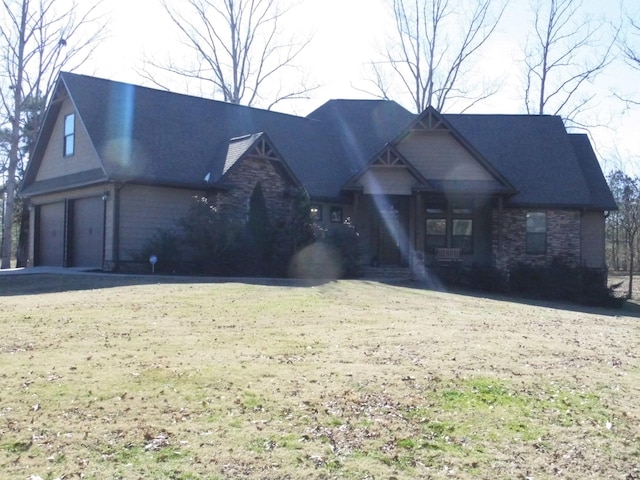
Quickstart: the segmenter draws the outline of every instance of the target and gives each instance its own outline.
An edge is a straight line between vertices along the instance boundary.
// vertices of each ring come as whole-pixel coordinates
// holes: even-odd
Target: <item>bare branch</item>
[[[298,70],[296,60],[309,43],[310,38],[300,42],[281,39],[279,22],[289,9],[279,9],[275,0],[188,0],[174,1],[162,0],[163,7],[180,34],[186,51],[191,53],[191,58],[184,58],[177,62],[170,59],[163,61],[146,61],[141,75],[159,86],[166,88],[153,72],[160,71],[181,77],[190,83],[196,82],[203,86],[209,85],[210,97],[221,97],[225,102],[250,105],[262,102],[267,95],[267,90],[273,87],[277,76],[284,74],[285,70]],[[287,91],[278,88],[272,101],[268,103],[270,107],[281,101],[296,98],[302,98],[317,87],[308,85],[301,81],[299,86]]]
[[[88,8],[85,2],[82,9],[77,0],[64,3],[54,0],[3,0],[0,9],[1,24],[0,31],[0,114],[3,124],[8,126],[2,137],[8,145],[6,168],[7,181],[5,187],[7,196],[3,228],[2,269],[10,266],[12,246],[13,216],[16,188],[21,180],[28,157],[28,152],[38,133],[46,104],[52,93],[60,69],[72,70],[84,62],[96,47],[106,30],[105,21],[98,23],[97,2]]]
[[[500,0],[478,0],[461,2],[454,0],[389,0],[395,24],[394,38],[390,41],[383,61],[371,62],[373,78],[370,82],[374,87],[377,96],[388,98],[394,89],[382,71],[388,72],[400,85],[399,90],[409,95],[416,111],[420,112],[432,105],[441,111],[453,99],[462,100],[468,107],[491,96],[495,90],[478,91],[468,83],[462,81],[473,58],[493,34],[503,14],[506,4]]]
[[[580,15],[583,0],[554,0],[543,2],[539,0],[532,7],[534,15],[533,40],[529,39],[525,48],[524,70],[525,68],[524,104],[527,112],[531,114],[550,114],[563,116],[565,122],[579,124],[577,118],[588,106],[594,95],[577,96],[600,74],[614,61],[613,49],[619,32],[619,28],[610,33],[605,31],[607,24]]]

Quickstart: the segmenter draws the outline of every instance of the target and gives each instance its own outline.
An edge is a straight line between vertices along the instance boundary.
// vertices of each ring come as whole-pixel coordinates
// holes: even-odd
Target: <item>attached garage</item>
[[[103,265],[105,222],[105,205],[100,196],[66,200],[49,204],[44,204],[37,207],[37,242],[36,249],[37,255],[36,265],[43,266],[78,267],[88,267],[101,269]]]
[[[65,201],[50,204],[40,205],[37,212],[38,218],[37,222],[38,226],[37,244],[36,248],[37,254],[37,260],[35,264],[45,266],[64,266],[65,230]]]
[[[70,202],[70,215],[71,219],[69,223],[71,227],[70,244],[70,259],[69,266],[76,267],[89,267],[102,268],[103,264],[105,214],[104,209],[104,201],[99,197],[92,197],[88,198],[77,199]]]

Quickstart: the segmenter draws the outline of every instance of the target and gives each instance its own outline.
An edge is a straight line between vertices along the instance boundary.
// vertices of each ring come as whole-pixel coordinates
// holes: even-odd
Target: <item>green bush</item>
[[[360,262],[361,248],[359,234],[348,217],[343,223],[328,230],[325,234],[323,239],[317,241],[324,242],[334,248],[339,254],[342,267],[342,277],[347,278],[357,278],[360,274]]]
[[[594,269],[575,265],[571,262],[561,258],[555,258],[549,266],[534,266],[526,264],[519,264],[512,267],[509,273],[508,287],[511,292],[531,297],[554,300],[567,300],[582,304],[612,307],[620,307],[625,300],[615,295],[614,289],[607,286],[607,270]]]
[[[216,208],[205,198],[199,198],[191,208],[188,215],[180,223],[184,236],[185,256],[194,273],[217,275],[227,275],[236,274],[238,267],[243,265],[243,230],[242,225],[231,220],[227,216],[220,214]]]
[[[141,270],[146,270],[148,266],[148,271],[152,271],[152,267],[150,263],[150,259],[152,255],[157,258],[157,262],[153,268],[154,273],[164,273],[168,274],[181,273],[186,273],[182,248],[182,240],[178,234],[173,230],[169,229],[158,229],[150,239],[146,241],[140,250],[132,255],[134,262],[140,265]]]
[[[495,267],[490,265],[475,264],[465,269],[465,273],[460,277],[464,279],[464,286],[485,291],[502,292],[506,291],[507,287],[507,280],[504,274]]]

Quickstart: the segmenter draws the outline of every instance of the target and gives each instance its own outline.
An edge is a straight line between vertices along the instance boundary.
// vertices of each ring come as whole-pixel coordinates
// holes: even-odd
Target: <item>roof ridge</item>
[[[175,96],[192,99],[198,101],[215,103],[215,104],[227,106],[228,108],[247,109],[258,111],[266,112],[272,115],[277,115],[312,121],[305,116],[289,113],[282,112],[265,108],[250,105],[238,104],[188,93],[178,92],[172,90],[157,88],[145,85],[106,78],[93,76],[71,72],[61,72],[60,76],[64,78],[70,76],[84,79],[88,81],[93,81],[104,82],[125,87],[131,87],[155,93],[154,94]]]

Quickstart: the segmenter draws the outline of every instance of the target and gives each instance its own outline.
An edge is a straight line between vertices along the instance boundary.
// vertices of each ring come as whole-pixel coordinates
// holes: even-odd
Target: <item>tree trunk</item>
[[[7,173],[6,193],[7,197],[2,236],[2,255],[0,269],[7,269],[11,267],[11,258],[13,242],[13,219],[16,196],[16,175],[19,159],[19,152],[21,136],[21,121],[23,110],[23,88],[25,49],[26,41],[25,36],[28,13],[28,2],[23,2],[21,14],[20,35],[17,47],[17,59],[15,83],[13,87],[13,108],[11,120],[11,127],[9,157]]]
[[[20,221],[16,252],[16,267],[26,267],[28,259],[28,249],[29,227],[29,223],[30,215],[28,207],[28,201],[20,199]]]
[[[629,277],[628,286],[627,299],[632,299],[633,279],[634,257],[635,250],[633,245],[634,241],[634,236],[630,237],[629,246]]]

